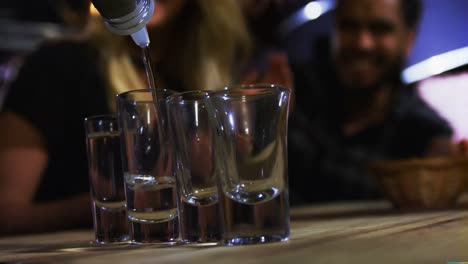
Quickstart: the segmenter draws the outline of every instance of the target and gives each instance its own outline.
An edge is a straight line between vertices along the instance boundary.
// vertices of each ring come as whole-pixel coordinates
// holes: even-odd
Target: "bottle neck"
[[[131,35],[140,31],[144,28],[151,18],[154,12],[154,0],[92,0],[95,6],[102,16],[107,29],[111,32],[118,35]],[[145,34],[144,31],[137,35]]]

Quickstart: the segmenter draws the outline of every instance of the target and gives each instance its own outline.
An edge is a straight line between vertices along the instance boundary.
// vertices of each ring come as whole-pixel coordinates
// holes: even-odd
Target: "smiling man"
[[[312,64],[294,68],[297,94],[296,110],[291,115],[289,133],[289,155],[290,193],[292,203],[302,203],[329,200],[380,198],[380,193],[366,170],[369,163],[377,160],[421,158],[430,156],[451,155],[455,152],[455,144],[451,141],[452,131],[447,122],[443,119],[420,98],[413,87],[405,87],[400,78],[401,72],[411,51],[418,29],[418,24],[421,13],[421,4],[419,0],[337,0],[333,30],[330,35],[329,59],[325,61],[316,61]]]
[[[369,93],[376,89],[380,89],[399,80],[399,74],[412,47],[415,38],[419,8],[411,5],[411,1],[389,0],[382,1],[366,0],[351,1],[347,0],[341,0],[336,11],[336,28],[333,34],[333,53],[340,80],[345,88],[352,89],[367,89]],[[411,11],[411,15],[405,15]]]

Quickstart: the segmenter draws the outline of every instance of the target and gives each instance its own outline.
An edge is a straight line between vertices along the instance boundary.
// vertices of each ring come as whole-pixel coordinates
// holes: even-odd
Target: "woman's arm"
[[[34,203],[34,196],[37,190],[48,161],[48,152],[40,132],[28,122],[15,113],[8,112],[0,114],[0,209],[2,213],[0,220],[0,234],[32,232],[40,232],[82,226],[91,222],[89,199],[89,194],[67,200],[61,200],[40,204]]]
[[[0,219],[0,236],[5,235],[15,235],[21,233],[34,233],[69,229],[76,228],[87,227],[91,225],[91,211],[89,194],[85,194],[73,198],[38,204],[32,203],[24,203],[12,201],[5,201],[0,203],[0,207],[2,211],[2,216]]]

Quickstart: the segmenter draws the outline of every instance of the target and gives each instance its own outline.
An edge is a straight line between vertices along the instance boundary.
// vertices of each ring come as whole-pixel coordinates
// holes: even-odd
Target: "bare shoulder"
[[[44,148],[45,146],[43,137],[37,128],[33,126],[33,124],[24,118],[20,115],[13,112],[7,112],[9,111],[0,113],[0,127],[3,129],[0,129],[0,149],[10,148],[15,147],[27,147]]]

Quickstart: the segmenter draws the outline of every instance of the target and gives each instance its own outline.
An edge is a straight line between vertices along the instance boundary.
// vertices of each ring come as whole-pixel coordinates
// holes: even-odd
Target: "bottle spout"
[[[131,35],[132,38],[135,43],[139,46],[143,48],[148,46],[150,42],[148,32],[146,28],[147,27],[144,27],[132,34]]]
[[[151,18],[154,12],[155,5],[153,0],[90,0],[94,5],[101,15],[108,30],[114,34],[123,35],[132,35],[144,28]]]

